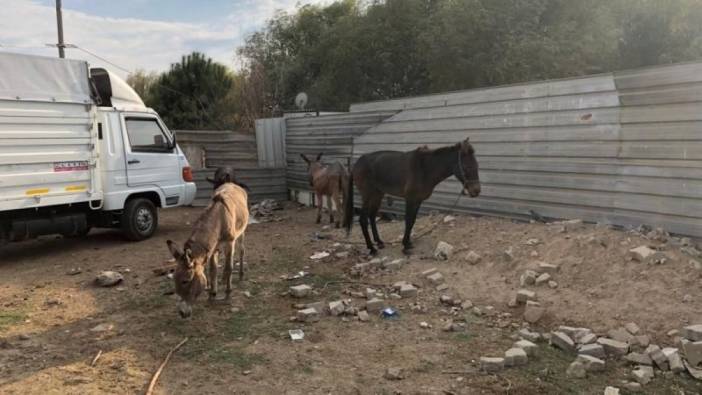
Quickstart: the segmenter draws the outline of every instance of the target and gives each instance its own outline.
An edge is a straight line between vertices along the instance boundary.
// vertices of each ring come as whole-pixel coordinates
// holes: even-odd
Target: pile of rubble
[[[276,201],[271,199],[265,199],[258,203],[251,206],[249,210],[250,216],[254,218],[260,222],[266,222],[274,220],[273,212],[275,211],[282,210],[282,206]]]
[[[677,347],[661,347],[651,343],[650,336],[641,333],[639,326],[634,323],[628,323],[624,327],[611,330],[604,336],[599,336],[588,328],[561,326],[549,333],[533,332],[526,328],[519,330],[515,336],[518,340],[501,356],[485,356],[480,358],[480,367],[484,372],[495,373],[507,367],[521,366],[528,363],[529,359],[538,356],[538,347],[536,343],[540,341],[547,341],[549,345],[569,354],[573,354],[575,358],[566,371],[568,377],[580,379],[585,378],[590,374],[604,371],[608,362],[620,360],[633,366],[630,379],[622,381],[621,386],[629,390],[639,390],[655,377],[655,370],[668,371],[677,374],[687,371],[696,379],[702,380],[702,369],[696,369],[702,361],[702,325],[693,325],[685,327],[682,331],[670,331],[670,335],[682,334],[676,338]],[[608,387],[608,393],[614,394],[618,393],[617,387]]]

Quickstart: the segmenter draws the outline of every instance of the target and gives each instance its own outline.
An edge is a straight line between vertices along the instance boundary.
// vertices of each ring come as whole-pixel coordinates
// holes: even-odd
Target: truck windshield
[[[127,118],[125,121],[130,144],[132,152],[172,152],[172,147],[168,138],[155,119],[147,118]]]

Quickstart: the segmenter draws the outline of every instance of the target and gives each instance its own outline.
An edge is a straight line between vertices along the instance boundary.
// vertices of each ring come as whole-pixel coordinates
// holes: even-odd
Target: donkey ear
[[[176,260],[180,259],[183,255],[183,253],[176,243],[170,240],[167,240],[167,244],[170,252]]]
[[[185,263],[187,267],[191,268],[193,265],[192,252],[188,247],[184,252],[185,259]]]
[[[309,159],[304,155],[306,154],[300,154],[301,157],[305,162],[309,164],[310,163]]]
[[[318,161],[322,158],[323,154],[324,153],[319,153],[317,156],[316,161]]]

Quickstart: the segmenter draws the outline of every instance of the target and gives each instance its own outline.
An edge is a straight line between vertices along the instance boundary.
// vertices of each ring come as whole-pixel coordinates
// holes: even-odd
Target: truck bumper
[[[196,184],[191,182],[187,182],[186,184],[185,182],[184,193],[184,199],[182,205],[191,205],[194,200],[196,196],[197,188],[196,189]]]

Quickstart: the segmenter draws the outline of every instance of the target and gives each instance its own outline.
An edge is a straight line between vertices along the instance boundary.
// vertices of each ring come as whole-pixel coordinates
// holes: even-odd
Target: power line
[[[109,64],[127,73],[128,74],[133,74],[133,72],[110,61],[105,58],[98,55],[84,48],[80,47],[76,45],[73,45],[74,48],[82,51],[88,54]]]

